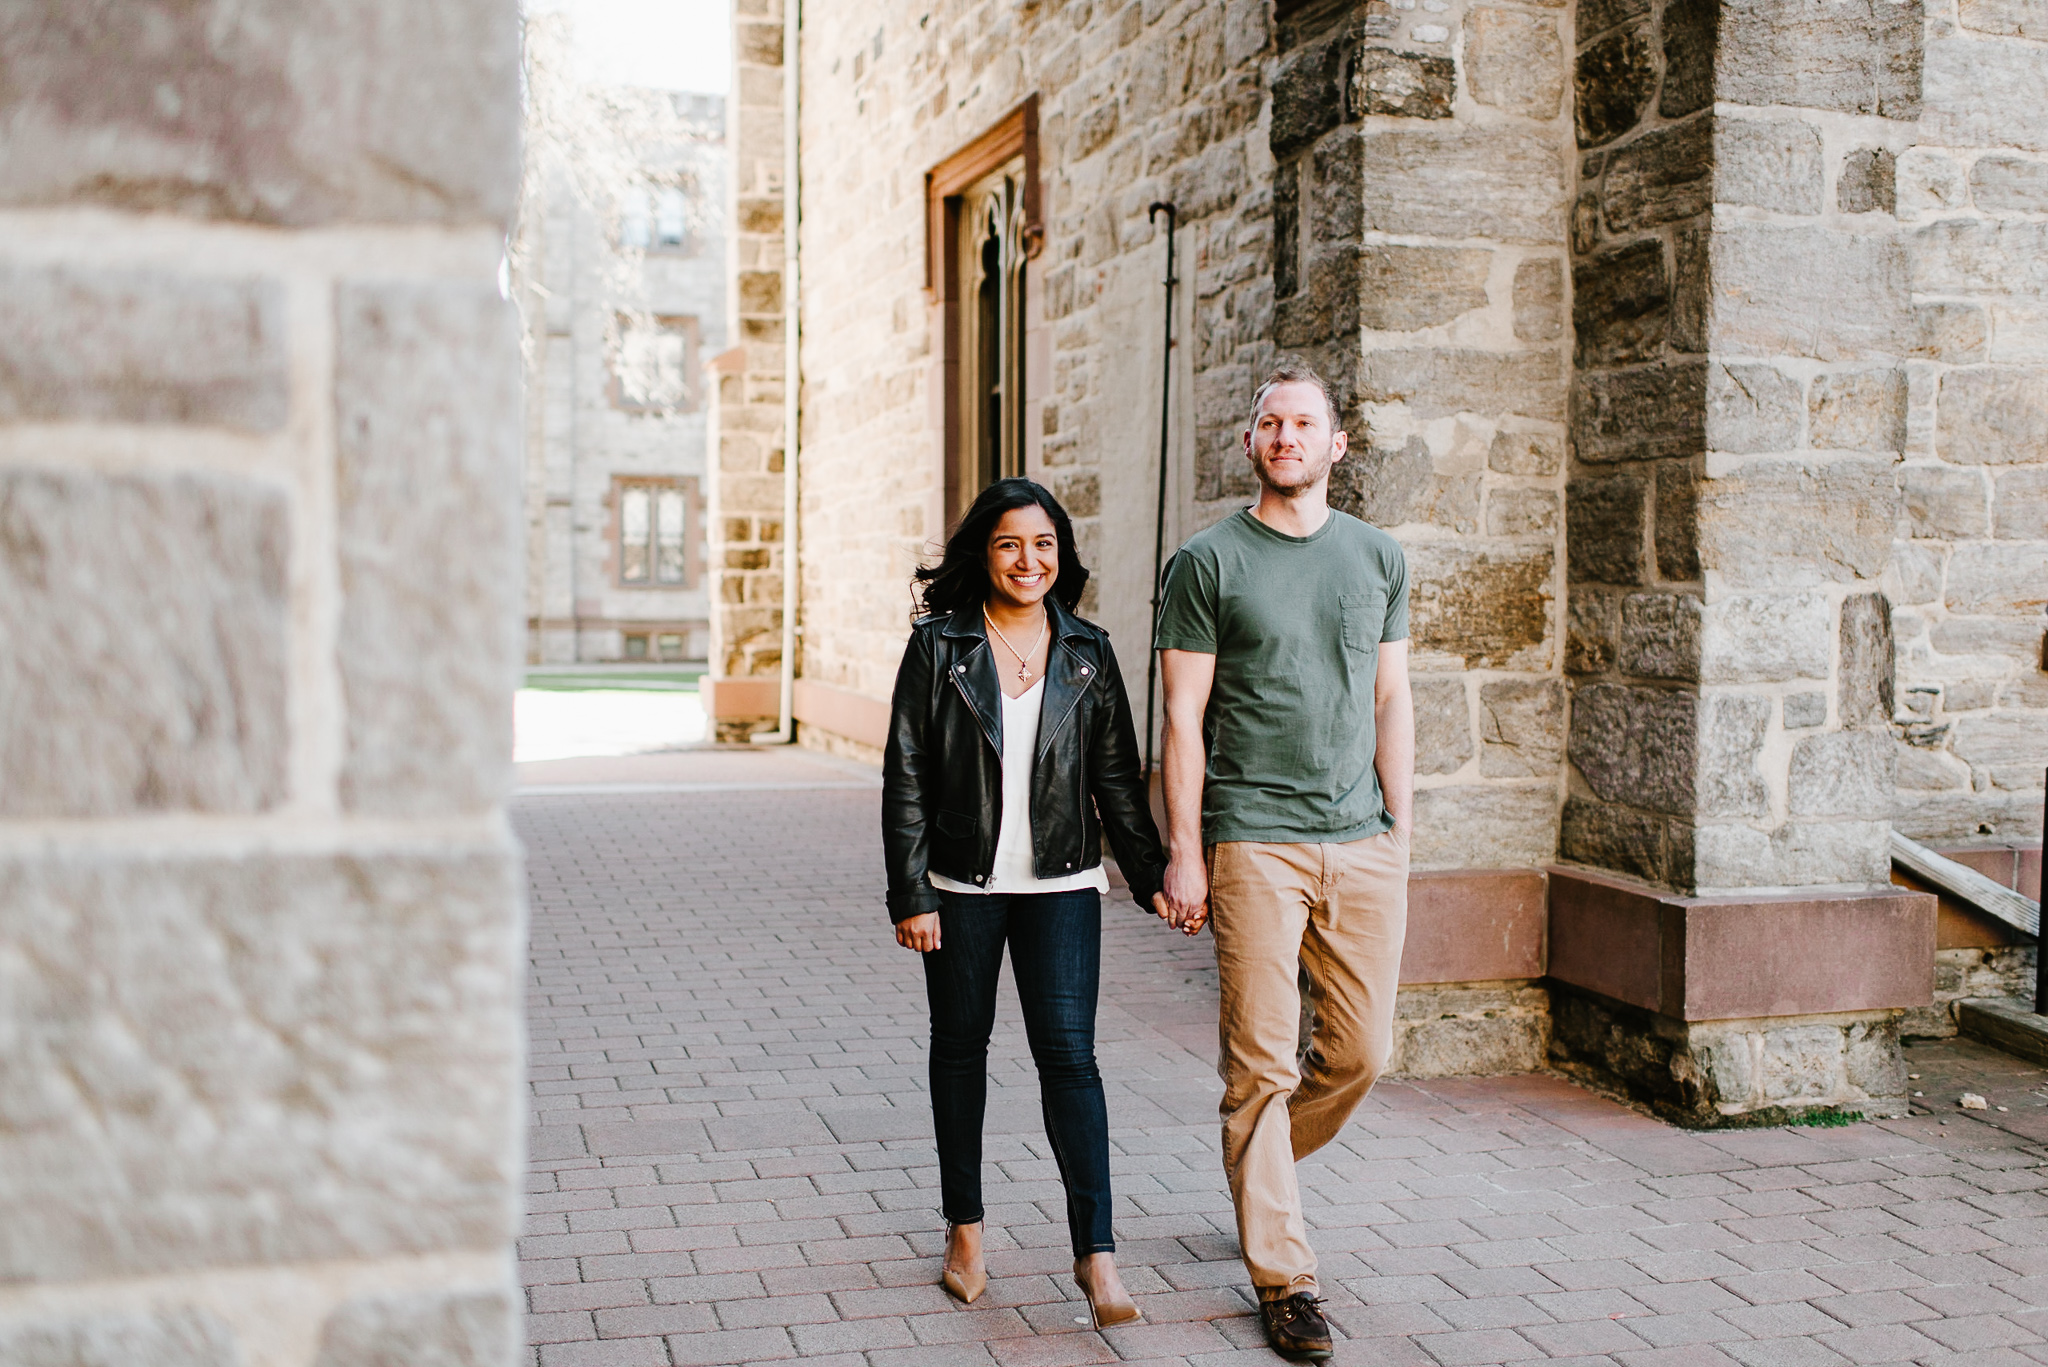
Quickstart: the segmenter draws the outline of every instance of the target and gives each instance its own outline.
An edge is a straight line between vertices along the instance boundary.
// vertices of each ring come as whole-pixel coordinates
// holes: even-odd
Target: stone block
[[[1640,122],[1655,93],[1658,74],[1652,24],[1638,23],[1593,41],[1578,53],[1574,73],[1574,112],[1578,145],[1583,148],[1604,145],[1630,131]]]
[[[1711,209],[1713,158],[1712,130],[1710,120],[1702,118],[1653,131],[1615,152],[1609,160],[1601,200],[1602,214],[1609,230],[1620,235],[1661,224],[1692,219]]]
[[[1700,553],[1703,566],[1724,576],[1730,587],[1796,588],[1822,583],[1878,578],[1889,560],[1899,500],[1889,462],[1845,457],[1814,464],[1759,460],[1742,466],[1724,478],[1703,481],[1700,487]]]
[[[1555,474],[1562,463],[1562,444],[1556,437],[1546,433],[1515,431],[1501,431],[1496,433],[1489,447],[1488,468],[1498,473],[1528,476],[1546,476]]]
[[[1265,133],[1276,162],[1283,162],[1332,129],[1343,119],[1343,44],[1333,39],[1289,53],[1272,77],[1272,120]]]
[[[1901,465],[1899,472],[1903,510],[1911,536],[1946,539],[1969,539],[1985,536],[1989,522],[1985,473],[1979,470],[1942,465]]]
[[[1915,292],[1933,294],[1981,294],[2023,297],[2048,295],[2048,222],[2026,219],[1951,218],[1934,221],[1913,231],[1910,240],[1911,287]]]
[[[1548,136],[1453,124],[1429,128],[1375,128],[1359,135],[1364,227],[1370,231],[1551,245],[1562,241],[1567,168],[1560,150]]]
[[[1573,266],[1573,315],[1576,365],[1583,369],[1632,363],[1656,358],[1662,352],[1669,320],[1670,284],[1661,241],[1646,238],[1598,256],[1580,259]]]
[[[1838,631],[1838,715],[1843,728],[1890,728],[1894,712],[1895,652],[1889,601],[1880,593],[1850,595],[1843,600]]]
[[[510,779],[510,696],[522,655],[523,517],[520,492],[520,368],[512,312],[489,286],[396,284],[343,284],[336,298],[336,415],[342,606],[337,652],[348,722],[340,795],[350,810],[398,816],[486,810],[500,798]]]
[[[1808,443],[1812,448],[1851,450],[1875,453],[1901,451],[1905,445],[1908,398],[1907,378],[1903,370],[1887,369],[1874,371],[1829,372],[1815,376],[1808,394]]]
[[[240,1367],[244,1359],[229,1327],[209,1310],[170,1309],[138,1314],[109,1313],[91,1314],[71,1319],[34,1319],[0,1327],[0,1361],[11,1367]]]
[[[1480,249],[1458,249],[1374,244],[1364,247],[1359,254],[1359,321],[1368,329],[1398,332],[1415,331],[1440,325],[1487,304],[1486,283],[1493,253]]]
[[[1576,376],[1571,395],[1571,439],[1574,453],[1581,462],[1597,463],[1697,456],[1706,448],[1706,363],[1682,363],[1611,373]]]
[[[363,4],[274,0],[131,4],[88,18],[60,0],[32,0],[0,17],[0,118],[11,131],[0,154],[0,204],[27,206],[83,201],[131,212],[160,212],[294,226],[365,221],[505,224],[511,217],[519,183],[519,33],[517,13],[493,0],[424,6],[392,0]],[[107,79],[109,54],[120,54],[121,80]]]
[[[1556,116],[1563,91],[1564,55],[1554,18],[1512,9],[1480,6],[1467,13],[1464,26],[1467,83],[1476,102],[1539,120],[1548,120]]]
[[[1825,816],[1883,820],[1888,815],[1896,785],[1896,758],[1890,734],[1866,730],[1833,732],[1802,738],[1794,743],[1789,773],[1789,809],[1793,816]]]
[[[0,1009],[10,1074],[0,1114],[0,1278],[41,1282],[504,1246],[513,1237],[519,1170],[521,955],[518,858],[509,845],[427,848],[418,843],[365,855],[18,853],[0,860],[0,961],[11,966]]]
[[[1669,0],[1663,11],[1661,26],[1665,68],[1658,107],[1663,118],[1676,119],[1712,105],[1714,98],[1714,68],[1720,6],[1717,0]]]
[[[1486,535],[1513,538],[1554,536],[1558,526],[1558,495],[1551,490],[1496,488],[1487,496]]]
[[[1945,601],[1951,612],[2038,619],[2048,603],[2048,541],[2022,542],[2005,541],[1959,545],[1950,559],[1945,588]]]
[[[2048,530],[2048,469],[2015,469],[2002,472],[1997,477],[1994,502],[1995,516],[1994,534],[2001,539],[2021,540],[2041,538]]]
[[[1717,362],[1708,363],[1706,394],[1706,442],[1708,449],[1736,454],[1748,454],[1791,451],[1803,446],[1803,421],[1807,404],[1802,381],[1767,363]]]
[[[1509,415],[1554,421],[1564,418],[1566,383],[1560,356],[1549,350],[1502,353],[1449,348],[1398,348],[1366,352],[1359,362],[1359,400],[1373,404],[1404,404],[1413,416],[1427,419],[1465,412],[1495,416]]]
[[[1698,481],[1696,473],[1689,463],[1663,462],[1656,469],[1653,533],[1657,574],[1666,581],[1687,582],[1701,578],[1697,544],[1697,513]]]
[[[1648,482],[1638,473],[1627,472],[1609,476],[1575,478],[1568,483],[1566,513],[1568,567],[1572,581],[1632,585],[1644,582],[1644,548]]]
[[[79,817],[172,812],[250,812],[275,808],[288,796],[289,505],[282,493],[251,481],[202,474],[99,476],[78,470],[0,469],[0,657],[0,816]]]
[[[1674,260],[1674,298],[1669,340],[1673,350],[1698,354],[1706,351],[1711,304],[1708,254],[1709,224],[1702,219],[1682,225],[1673,232]]]
[[[1698,598],[1688,594],[1629,594],[1621,600],[1617,663],[1621,672],[1642,677],[1692,682],[1700,678],[1700,635],[1702,611]]]
[[[1568,595],[1566,631],[1566,671],[1576,675],[1601,673],[1614,664],[1617,656],[1617,611],[1615,598],[1611,595],[1583,591],[1575,585]]]
[[[1575,12],[1575,31],[1577,40],[1582,43],[1619,25],[1648,16],[1652,7],[1649,0],[1586,0]]]
[[[2048,152],[2048,111],[2038,93],[2048,86],[2048,47],[2038,43],[1989,43],[1953,36],[1927,43],[1924,69],[1929,89],[1941,95],[1928,103],[1920,132],[1922,140],[1951,147],[1994,147]]]
[[[1299,290],[1301,277],[1300,181],[1302,170],[1300,162],[1278,164],[1273,171],[1273,286],[1276,299],[1287,300]],[[1070,269],[1047,274],[1047,317],[1061,317],[1073,311],[1073,283]]]
[[[1947,461],[1964,464],[2033,464],[2048,462],[2048,369],[1984,368],[1953,369],[1942,374],[1937,405],[1936,436],[1938,453]]]
[[[1487,546],[1438,541],[1418,543],[1407,548],[1411,579],[1411,628],[1416,650],[1458,655],[1468,668],[1539,670],[1555,668],[1550,641],[1550,608],[1555,594],[1553,553],[1548,546]]]
[[[1694,810],[1698,696],[1692,693],[1608,684],[1597,684],[1578,688],[1573,704],[1567,753],[1593,793],[1603,801],[1671,815],[1688,815]]]
[[[2048,19],[2031,0],[1960,0],[1959,16],[1962,27],[1982,32],[2048,41]]]
[[[1540,986],[1490,986],[1402,988],[1395,1010],[1395,1042],[1388,1066],[1388,1074],[1409,1077],[1495,1076],[1505,1073],[1535,1071],[1545,1067],[1549,1033],[1548,994]]]
[[[1686,834],[1682,823],[1660,816],[1573,797],[1566,800],[1561,817],[1559,843],[1562,857],[1604,869],[1610,869],[1659,883],[1691,885],[1690,846],[1678,839]]]
[[[1361,222],[1360,180],[1361,172],[1354,144],[1348,139],[1330,139],[1301,160],[1303,179],[1301,189],[1307,229],[1307,250],[1313,255],[1335,250],[1356,255]]]
[[[1763,817],[1771,815],[1770,798],[1758,767],[1774,710],[1768,697],[1746,694],[1715,694],[1702,697],[1699,713],[1699,751],[1697,759],[1697,811],[1702,816]]]
[[[1979,306],[1948,301],[1932,301],[1915,303],[1916,333],[1908,355],[1914,358],[1959,363],[1980,362],[1986,359],[1990,337],[1989,321],[1986,310]]]
[[[1963,208],[1968,200],[1964,166],[1954,155],[1937,148],[1917,146],[1908,148],[1898,154],[1895,161],[1894,182],[1898,216],[1906,221]]]
[[[2039,783],[2039,772],[2048,760],[2048,716],[2040,712],[1999,711],[1958,718],[1950,750],[1955,756],[1977,768],[2023,763],[2032,771],[2035,785]]]
[[[500,1290],[480,1290],[468,1292],[357,1298],[344,1302],[324,1322],[314,1367],[499,1367],[511,1359],[519,1339],[518,1316],[510,1298]]]
[[[0,420],[197,424],[261,432],[282,428],[289,409],[290,385],[282,287],[272,280],[187,276],[166,271],[108,270],[0,265]],[[0,152],[0,180],[4,180],[4,152]]]
[[[1463,767],[1475,752],[1465,684],[1462,678],[1415,677],[1412,686],[1415,714],[1416,773],[1421,774],[1452,773]]]
[[[1860,147],[1845,155],[1837,180],[1837,209],[1844,213],[1878,212],[1890,214],[1897,210],[1895,156],[1890,150],[1880,147]]]
[[[1831,362],[1899,356],[1916,332],[1909,303],[1906,252],[1890,233],[1855,234],[1832,228],[1739,223],[1715,231],[1709,250],[1716,302],[1709,324],[1712,348],[1741,354],[1793,356]]]
[[[1706,606],[1702,631],[1702,677],[1708,683],[1721,684],[1775,681],[1799,678],[1828,679],[1831,667],[1831,607],[1825,595],[1818,593],[1762,593],[1733,595]]]
[[[1753,206],[1793,214],[1813,215],[1822,212],[1825,171],[1820,130],[1801,120],[1762,120],[1723,118],[1716,121],[1714,196],[1718,203]]]
[[[1375,115],[1430,119],[1451,119],[1455,88],[1455,65],[1451,59],[1390,51],[1369,45],[1356,50],[1346,87],[1347,110],[1353,120]]]
[[[1566,695],[1562,681],[1551,679],[1506,679],[1487,682],[1480,688],[1481,772],[1489,778],[1537,777],[1550,779],[1557,774],[1564,755]]]
[[[1786,105],[1907,120],[1920,117],[1923,13],[1920,0],[1816,6],[1796,0],[1728,0],[1722,5],[1717,60],[1717,100],[1752,106]]]
[[[1379,527],[1393,527],[1409,521],[1426,501],[1434,485],[1433,461],[1425,439],[1414,435],[1400,447],[1374,446],[1352,451],[1332,469],[1329,496],[1332,506]]]
[[[1561,264],[1553,258],[1524,260],[1516,269],[1512,294],[1513,324],[1516,337],[1525,342],[1555,341],[1563,334],[1563,272]]]
[[[1358,251],[1356,247],[1325,248],[1312,256],[1307,263],[1300,290],[1292,297],[1278,301],[1274,311],[1274,341],[1281,348],[1304,349],[1332,342],[1346,342],[1355,347],[1359,324],[1360,293]]]
[[[1783,699],[1783,725],[1789,729],[1804,729],[1824,725],[1827,719],[1827,703],[1826,694],[1819,692],[1788,693]]]
[[[1415,869],[1478,868],[1508,868],[1541,865],[1553,857],[1557,838],[1557,809],[1554,782],[1533,786],[1462,786],[1422,788],[1415,793],[1415,839],[1410,861]]]

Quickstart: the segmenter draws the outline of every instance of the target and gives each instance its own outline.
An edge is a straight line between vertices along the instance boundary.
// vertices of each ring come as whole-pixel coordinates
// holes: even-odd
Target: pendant
[[[1020,661],[1020,665],[1017,676],[1021,682],[1028,682],[1030,676],[1028,666]]]

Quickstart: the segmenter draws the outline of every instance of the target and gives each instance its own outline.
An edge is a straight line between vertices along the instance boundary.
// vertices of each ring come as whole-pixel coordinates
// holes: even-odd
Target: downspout
[[[798,242],[800,181],[798,156],[801,0],[784,0],[783,38],[784,204],[783,210],[785,319],[783,576],[778,728],[753,734],[749,739],[760,744],[788,744],[794,741],[793,690],[797,643],[798,585],[798,494],[800,342],[800,288]]]

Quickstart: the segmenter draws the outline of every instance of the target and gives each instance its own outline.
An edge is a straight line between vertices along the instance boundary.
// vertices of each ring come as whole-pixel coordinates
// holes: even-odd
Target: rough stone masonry
[[[277,1367],[508,1363],[517,1341],[510,1255],[522,1154],[517,1132],[522,879],[501,806],[509,775],[510,694],[520,653],[519,360],[513,319],[494,282],[518,180],[517,8],[509,3],[145,3],[87,10],[49,0],[0,13],[0,697],[0,1363]]]

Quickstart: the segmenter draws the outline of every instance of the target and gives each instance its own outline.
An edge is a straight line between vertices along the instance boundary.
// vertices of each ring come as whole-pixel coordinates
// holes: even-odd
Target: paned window
[[[647,251],[689,254],[696,249],[690,221],[690,200],[688,188],[679,184],[637,183],[626,188],[621,194],[619,204],[619,239],[622,246]]]
[[[961,492],[969,499],[995,480],[1023,474],[1023,307],[1025,253],[1023,247],[1022,158],[969,189],[963,197],[960,248],[962,385],[961,423],[956,451]]]
[[[629,587],[689,587],[696,578],[695,480],[670,481],[634,480],[619,482],[615,489],[618,534],[617,565],[619,583]]]
[[[615,317],[612,343],[610,392],[614,406],[630,413],[661,415],[694,410],[698,402],[696,387],[698,319],[687,315],[619,315]]]

